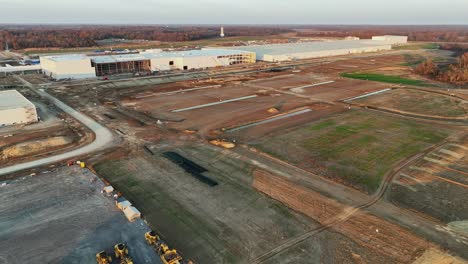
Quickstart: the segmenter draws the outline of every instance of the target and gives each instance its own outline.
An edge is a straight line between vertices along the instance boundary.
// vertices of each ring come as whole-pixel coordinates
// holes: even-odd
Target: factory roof
[[[137,54],[110,55],[108,56],[95,56],[91,59],[96,63],[109,63],[118,62],[135,61],[148,60],[158,58],[166,58],[189,57],[217,56],[223,56],[240,54],[247,53],[247,51],[236,50],[228,49],[202,49],[198,50],[176,51],[156,51],[151,50]]]
[[[17,109],[17,108],[28,107],[34,107],[34,105],[20,93],[16,90],[7,90],[3,91],[0,91],[0,110]]]
[[[84,54],[70,54],[47,56],[43,56],[50,60],[57,62],[66,61],[77,61],[86,59],[90,59],[96,63],[110,63],[119,62],[138,61],[149,60],[155,58],[165,58],[188,57],[216,56],[222,56],[240,54],[247,53],[247,51],[238,50],[230,49],[218,49],[213,48],[209,49],[207,48],[205,49],[196,50],[176,51],[146,50],[145,52],[128,54],[112,55],[88,56]]]
[[[64,61],[77,61],[82,60],[90,58],[84,54],[65,54],[63,55],[44,56],[43,57],[53,61],[59,62]]]
[[[381,46],[385,46],[390,45],[386,42],[373,40],[338,40],[336,41],[323,41],[311,42],[295,43],[281,44],[259,45],[236,47],[236,49],[253,52],[260,54],[278,55],[285,54],[289,54],[311,52],[317,52],[331,50],[349,49],[370,47]]]

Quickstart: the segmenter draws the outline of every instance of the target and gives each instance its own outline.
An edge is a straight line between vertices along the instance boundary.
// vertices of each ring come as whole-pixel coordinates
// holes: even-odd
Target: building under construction
[[[149,50],[144,52],[129,54],[90,56],[82,54],[80,55],[67,55],[47,56],[41,57],[41,66],[44,73],[55,80],[92,78],[117,74],[152,74],[165,71],[178,70],[190,70],[250,63],[255,63],[256,59],[256,55],[252,52],[226,49],[201,49],[199,50],[175,51],[169,52],[158,50]]]
[[[95,68],[95,72],[96,76],[102,76],[118,74],[131,73],[151,73],[151,64],[150,60],[146,57],[139,54],[129,54],[125,55],[120,55],[102,56],[91,58],[91,67]]]

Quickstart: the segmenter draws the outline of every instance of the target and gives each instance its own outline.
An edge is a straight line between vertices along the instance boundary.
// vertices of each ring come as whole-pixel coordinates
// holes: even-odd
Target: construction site
[[[239,47],[193,51],[155,52],[106,56],[65,55],[40,58],[49,70],[44,74],[20,75],[13,78],[18,91],[36,106],[40,122],[0,127],[0,183],[1,211],[8,214],[0,222],[0,262],[13,263],[165,263],[399,263],[418,264],[441,263],[468,263],[468,182],[467,178],[468,122],[468,91],[459,87],[450,86],[416,75],[411,66],[405,66],[411,56],[440,57],[451,55],[440,51],[392,49],[392,45],[404,44],[408,39],[380,36],[371,43],[381,43],[382,49],[326,54],[339,49],[340,41],[324,44],[304,44],[302,57],[283,46]],[[69,60],[83,67],[78,75],[72,76],[75,69],[60,66],[60,62]],[[353,49],[370,41],[344,40],[342,49]],[[380,80],[359,79],[360,74],[380,76]],[[402,82],[391,82],[381,76],[394,76]],[[124,77],[97,78],[116,74],[132,74]],[[278,55],[269,59],[259,59],[260,50],[264,56]],[[312,54],[322,45],[324,55]]]

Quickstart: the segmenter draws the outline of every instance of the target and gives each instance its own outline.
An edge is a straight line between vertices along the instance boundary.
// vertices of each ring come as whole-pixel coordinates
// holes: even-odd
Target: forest
[[[4,49],[5,43],[8,43],[9,47],[16,50],[30,48],[53,48],[57,47],[64,48],[86,47],[97,46],[96,41],[100,40],[113,38],[117,39],[142,40],[173,42],[196,40],[214,38],[219,36],[221,28],[212,26],[51,26],[47,25],[27,26],[22,26],[0,25],[0,49]],[[263,36],[282,34],[291,31],[285,28],[267,27],[244,26],[230,26],[226,28],[227,36]]]
[[[366,39],[368,39],[376,35],[404,35],[409,37],[409,41],[423,41],[446,42],[468,42],[468,26],[459,25],[447,26],[389,26],[385,25],[379,26],[368,25],[356,26],[340,26],[301,26],[296,28],[298,32],[298,36],[307,37],[339,37],[354,36]]]
[[[458,62],[456,63],[436,63],[430,59],[426,60],[421,63],[414,69],[417,74],[439,81],[444,82],[451,83],[457,85],[464,85],[468,84],[468,44],[464,43],[459,44],[444,44],[440,45],[439,49],[452,51],[453,52],[452,56],[456,57]]]
[[[98,46],[98,40],[111,39],[143,40],[169,42],[179,42],[215,38],[219,36],[220,26],[210,26],[204,25],[200,26],[176,25],[167,26],[157,25],[139,25],[125,26],[111,25],[107,26],[97,25],[0,25],[0,49],[3,49],[6,43],[13,49],[17,50],[29,48],[73,48]],[[365,25],[361,26],[319,25],[239,25],[225,26],[226,37],[247,36],[273,36],[286,33],[291,37],[340,38],[348,36],[356,36],[362,38],[370,38],[374,35],[392,34],[397,35],[408,35],[410,41],[459,42],[468,42],[468,26],[379,26]]]

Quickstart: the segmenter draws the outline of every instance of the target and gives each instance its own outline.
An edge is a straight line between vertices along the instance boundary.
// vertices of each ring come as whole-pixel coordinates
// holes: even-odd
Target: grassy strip
[[[388,83],[401,84],[409,85],[422,86],[429,86],[424,82],[420,80],[409,79],[400,77],[401,76],[388,75],[369,73],[342,73],[341,76],[343,77],[362,80],[375,81]]]
[[[440,46],[438,44],[434,43],[426,43],[424,44],[411,45],[407,45],[397,46],[393,47],[393,49],[398,50],[412,50],[429,49],[439,49]]]

